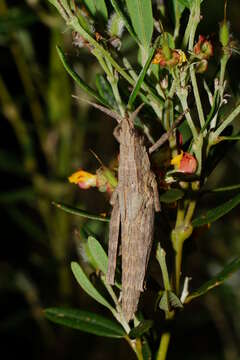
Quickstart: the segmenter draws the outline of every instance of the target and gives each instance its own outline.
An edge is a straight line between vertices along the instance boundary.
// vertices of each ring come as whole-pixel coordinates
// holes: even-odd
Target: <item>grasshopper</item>
[[[99,109],[117,120],[118,124],[114,131],[115,136],[119,142],[120,146],[118,177],[118,184],[113,193],[110,202],[113,207],[110,222],[108,256],[108,269],[106,277],[107,282],[112,285],[114,284],[119,238],[121,241],[122,265],[122,307],[123,313],[127,321],[131,320],[136,312],[141,292],[144,290],[144,283],[146,271],[153,241],[154,221],[155,211],[160,211],[159,197],[157,183],[154,173],[151,170],[151,166],[147,150],[144,143],[144,137],[134,128],[134,120],[142,106],[141,106],[133,113],[124,117],[100,105],[89,102],[93,106]]]
[[[133,318],[138,305],[140,294],[144,289],[144,281],[147,267],[152,245],[154,226],[154,217],[155,211],[160,211],[160,205],[157,184],[154,173],[151,170],[149,157],[144,142],[144,137],[140,135],[134,127],[134,119],[140,109],[139,107],[132,115],[123,117],[115,132],[120,145],[120,149],[118,175],[118,184],[112,196],[111,201],[113,208],[110,221],[109,247],[108,254],[109,259],[107,277],[108,284],[114,284],[114,279],[116,264],[119,234],[121,231],[122,271],[122,307],[124,315],[127,321]]]

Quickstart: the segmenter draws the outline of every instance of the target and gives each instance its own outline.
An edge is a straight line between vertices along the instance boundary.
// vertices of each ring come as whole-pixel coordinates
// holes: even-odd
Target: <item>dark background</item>
[[[106,226],[92,221],[87,222],[57,210],[50,204],[53,200],[75,205],[96,213],[109,211],[107,196],[95,190],[83,191],[68,183],[67,177],[79,167],[94,172],[99,165],[88,149],[93,149],[107,165],[117,155],[117,147],[112,136],[114,123],[83,103],[79,103],[71,98],[71,93],[80,94],[60,63],[55,48],[56,44],[60,44],[79,73],[94,86],[95,74],[101,72],[94,60],[86,51],[73,48],[70,34],[54,9],[44,1],[32,0],[26,1],[0,0],[0,161],[1,178],[0,201],[1,244],[0,259],[0,356],[11,359],[22,356],[27,359],[71,359],[75,358],[98,359],[135,359],[124,341],[100,338],[51,324],[44,317],[42,309],[53,306],[70,306],[110,315],[99,306],[78,287],[69,269],[70,260],[79,259],[84,263],[82,252],[82,239],[77,232],[83,224],[96,233],[97,238],[105,239]],[[175,325],[168,359],[235,360],[240,359],[240,278],[238,273],[218,289],[190,305],[179,315]],[[214,223],[210,229],[186,244],[183,274],[193,277],[192,286],[197,287],[207,280],[240,252],[240,215],[238,207],[222,220]],[[209,186],[221,186],[240,183],[239,147],[237,143],[230,150],[209,180]],[[210,37],[217,44],[218,26],[223,17],[223,5],[221,1],[209,0],[203,3],[201,33]],[[238,97],[240,80],[240,57],[236,54],[230,60],[227,73],[229,93]],[[235,39],[240,39],[240,4],[238,0],[231,0],[228,7],[228,15],[231,25],[231,32]],[[201,208],[214,206],[224,199],[213,197],[199,203]],[[85,264],[86,272],[91,271]]]

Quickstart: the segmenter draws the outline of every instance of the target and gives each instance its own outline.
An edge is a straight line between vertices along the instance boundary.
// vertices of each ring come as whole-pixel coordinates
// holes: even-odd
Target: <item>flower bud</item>
[[[229,23],[225,20],[221,23],[220,23],[219,40],[223,47],[225,47],[229,44],[230,36],[229,27]]]

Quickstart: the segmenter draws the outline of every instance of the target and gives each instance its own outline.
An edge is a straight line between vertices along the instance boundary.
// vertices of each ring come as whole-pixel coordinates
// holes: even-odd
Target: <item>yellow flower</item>
[[[95,187],[96,185],[97,176],[93,174],[87,172],[83,170],[79,170],[71,175],[68,179],[70,183],[72,183],[77,184],[80,188],[85,189],[87,189],[91,187]]]
[[[181,153],[177,155],[173,158],[172,157],[171,164],[172,165],[176,165],[177,168],[181,167],[180,166],[181,161],[183,157],[183,152],[181,149]]]

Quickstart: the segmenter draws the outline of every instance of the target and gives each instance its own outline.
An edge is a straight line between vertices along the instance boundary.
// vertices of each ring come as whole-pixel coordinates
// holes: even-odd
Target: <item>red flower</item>
[[[174,165],[176,165],[176,170],[180,172],[185,173],[191,174],[195,173],[195,172],[197,168],[197,161],[195,157],[191,154],[186,152],[181,151],[181,153],[176,156],[171,160],[171,164]]]

